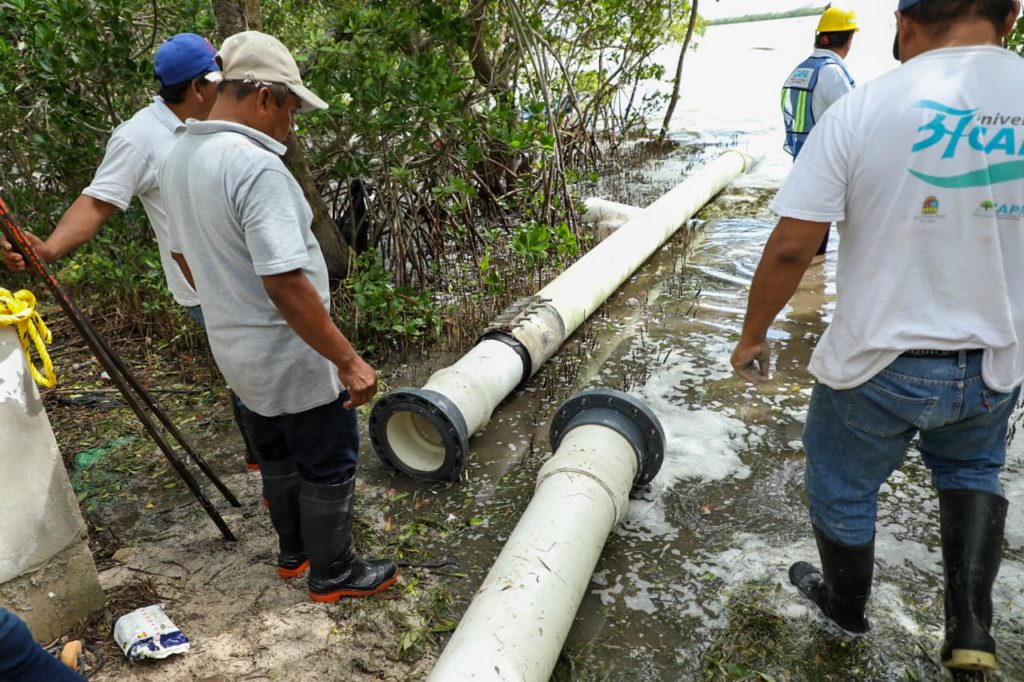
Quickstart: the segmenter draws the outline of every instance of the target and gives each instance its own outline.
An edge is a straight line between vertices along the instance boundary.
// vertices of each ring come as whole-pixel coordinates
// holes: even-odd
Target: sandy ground
[[[191,642],[190,652],[160,660],[129,664],[123,657],[108,659],[94,680],[413,680],[426,676],[434,657],[427,655],[403,662],[398,655],[402,634],[418,623],[408,575],[387,593],[365,600],[345,600],[337,605],[318,605],[308,600],[304,578],[286,582],[277,577],[274,567],[276,544],[266,511],[259,502],[259,475],[239,474],[224,478],[244,506],[237,509],[221,505],[225,520],[239,539],[234,543],[226,542],[195,502],[164,513],[169,530],[134,546],[120,549],[100,575],[103,588],[110,593],[143,579],[151,579],[170,617]],[[359,509],[376,492],[359,489]]]

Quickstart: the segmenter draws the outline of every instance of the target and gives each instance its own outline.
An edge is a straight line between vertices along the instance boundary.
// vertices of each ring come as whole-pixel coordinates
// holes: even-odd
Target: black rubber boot
[[[237,403],[237,398],[233,391],[229,391],[229,400],[232,406],[234,418],[237,426],[242,436],[245,449],[244,455],[246,469],[250,471],[260,471],[260,463],[250,440],[242,413]]]
[[[789,569],[790,582],[805,596],[817,604],[823,614],[846,632],[857,635],[865,633],[871,628],[864,612],[871,589],[874,564],[874,540],[862,546],[847,546],[832,542],[819,529],[813,528],[822,565],[821,571],[807,562],[795,562]]]
[[[299,480],[294,461],[290,459],[264,462],[260,470],[263,482],[263,495],[269,510],[271,521],[279,538],[279,553],[277,558],[278,574],[283,579],[295,578],[305,572],[309,565],[301,531],[299,499]]]
[[[395,584],[398,574],[396,565],[390,560],[363,561],[355,556],[352,550],[351,534],[353,519],[355,475],[342,483],[334,485],[319,485],[302,480],[300,498],[303,536],[309,553],[310,569],[308,581],[310,598],[316,602],[335,602],[344,597],[365,597],[385,590]]]
[[[945,608],[946,632],[940,660],[946,668],[965,670],[996,670],[995,643],[989,632],[991,626],[993,608],[991,594],[1000,563],[1005,520],[1008,504],[1006,499],[992,493],[964,490],[947,490],[939,492],[942,549],[945,583]]]

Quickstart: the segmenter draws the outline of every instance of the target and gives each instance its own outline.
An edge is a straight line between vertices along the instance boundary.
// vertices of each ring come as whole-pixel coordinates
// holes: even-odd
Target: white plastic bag
[[[137,609],[121,617],[115,622],[113,635],[115,640],[129,660],[136,661],[145,658],[162,659],[174,654],[187,652],[190,647],[189,640],[165,614],[163,603]]]

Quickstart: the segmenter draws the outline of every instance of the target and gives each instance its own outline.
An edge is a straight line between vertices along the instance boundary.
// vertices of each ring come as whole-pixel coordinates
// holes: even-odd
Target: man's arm
[[[117,206],[82,193],[67,210],[51,234],[44,242],[31,234],[27,235],[37,253],[44,262],[51,263],[93,238],[116,211]],[[23,271],[26,265],[22,256],[13,250],[13,246],[4,239],[0,245],[6,266],[13,271]]]
[[[343,404],[347,408],[355,408],[371,399],[377,390],[377,379],[375,371],[362,359],[333,322],[325,309],[315,288],[300,268],[283,274],[262,276],[264,288],[272,301],[292,329],[315,350],[334,364],[338,369],[339,378],[349,391],[350,399]]]
[[[763,382],[769,379],[769,350],[766,338],[768,329],[778,314],[795,292],[830,223],[806,221],[792,218],[782,218],[769,237],[753,279],[740,340],[731,356],[731,363],[737,374],[751,382]]]

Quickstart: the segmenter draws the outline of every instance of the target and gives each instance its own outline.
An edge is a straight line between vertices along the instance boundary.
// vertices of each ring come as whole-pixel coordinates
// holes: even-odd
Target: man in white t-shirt
[[[51,263],[95,237],[117,210],[127,210],[133,197],[139,197],[156,239],[167,286],[172,296],[200,326],[205,326],[198,296],[189,284],[167,248],[168,232],[164,200],[158,181],[158,171],[177,138],[185,129],[185,119],[205,119],[216,98],[216,84],[222,78],[215,60],[216,50],[207,39],[192,33],[181,33],[170,37],[157,49],[154,60],[154,74],[160,84],[159,94],[153,101],[115,129],[106,147],[104,157],[90,184],[67,210],[45,241],[25,233],[44,262]],[[251,469],[259,468],[241,421],[240,411],[245,409],[233,394],[230,399],[236,420],[245,442],[247,467]],[[24,261],[5,240],[0,239],[6,266],[15,271],[25,270]]]
[[[813,53],[796,67],[783,85],[781,100],[786,137],[784,148],[795,160],[814,125],[833,104],[855,87],[855,82],[844,61],[851,50],[855,33],[859,30],[854,12],[829,5],[823,13],[817,26]],[[827,230],[813,262],[823,260],[828,247],[829,233]]]
[[[210,345],[219,368],[250,409],[245,415],[247,430],[260,459],[264,495],[279,542],[277,573],[286,580],[308,571],[309,597],[316,602],[335,602],[344,597],[364,597],[387,589],[397,581],[397,567],[391,560],[362,560],[353,552],[352,533],[359,434],[355,409],[376,393],[376,373],[354,349],[330,317],[330,289],[325,261],[311,228],[312,212],[300,187],[281,159],[295,112],[327,108],[327,104],[303,85],[297,65],[285,46],[272,36],[248,30],[225,39],[220,52],[224,77],[217,102],[207,121],[191,121],[161,169],[171,224],[171,249],[203,300]]]
[[[900,0],[898,7],[898,51],[905,64],[842,98],[818,123],[771,208],[782,217],[767,244],[752,285],[745,323],[730,362],[741,377],[757,382],[769,380],[768,328],[795,290],[823,232],[836,220],[840,234],[835,315],[813,353],[809,368],[816,378],[805,426],[806,488],[822,569],[800,561],[790,567],[790,580],[831,620],[850,633],[863,633],[870,627],[864,612],[871,586],[878,490],[900,463],[913,437],[938,491],[945,590],[946,633],[940,659],[947,668],[988,670],[996,667],[991,591],[998,569],[1007,506],[998,477],[1005,461],[1007,425],[1024,373],[1024,96],[1024,59],[1000,47],[1020,10],[1020,0]]]

